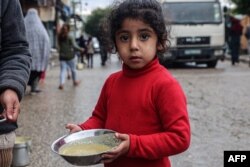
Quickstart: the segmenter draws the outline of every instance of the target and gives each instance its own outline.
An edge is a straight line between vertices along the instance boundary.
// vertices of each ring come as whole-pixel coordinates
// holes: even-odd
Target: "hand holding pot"
[[[102,155],[103,160],[101,161],[104,163],[109,163],[113,161],[118,158],[118,157],[127,153],[129,149],[130,144],[130,140],[129,135],[125,134],[117,133],[115,133],[116,138],[120,140],[121,140],[121,142],[119,146],[118,146],[114,149],[113,150],[106,153]]]

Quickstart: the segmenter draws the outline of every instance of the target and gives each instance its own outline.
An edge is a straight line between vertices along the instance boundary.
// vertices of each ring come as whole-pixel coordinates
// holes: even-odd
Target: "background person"
[[[116,131],[116,137],[122,141],[120,145],[114,149],[102,155],[103,161],[106,167],[170,167],[170,161],[168,157],[183,152],[189,147],[190,141],[190,128],[185,95],[177,80],[172,76],[168,70],[160,64],[157,54],[166,50],[166,41],[168,41],[168,34],[166,30],[165,23],[160,4],[155,0],[125,0],[119,5],[114,7],[107,21],[107,25],[110,32],[110,39],[123,62],[122,70],[110,75],[103,86],[100,96],[91,117],[79,125],[73,124],[67,124],[66,127],[72,132],[89,129],[100,128],[110,129]]]
[[[107,58],[108,60],[108,55],[107,50],[109,50],[109,46],[107,45],[109,45],[106,37],[108,35],[108,31],[110,30],[107,30],[106,25],[107,23],[103,20],[102,20],[98,28],[98,34],[97,38],[99,42],[100,51],[101,65],[101,66],[105,66],[106,64]]]
[[[32,60],[31,71],[29,80],[28,85],[32,86],[31,87],[31,93],[38,93],[42,91],[38,88],[39,81],[42,76],[43,72],[45,77],[45,72],[47,68],[49,62],[50,52],[51,49],[49,37],[47,32],[38,15],[38,13],[36,9],[32,8],[30,8],[27,13],[24,19],[24,21],[26,28],[26,34],[29,45],[29,48],[32,56]]]
[[[250,55],[250,14],[248,14],[247,17],[247,21],[245,30],[244,34],[248,42],[248,46],[247,44],[248,48],[247,46],[248,55]]]
[[[87,63],[84,61],[84,59],[86,56],[87,52],[86,41],[84,37],[83,32],[80,37],[76,39],[77,42],[79,46],[83,48],[84,50],[84,51],[80,53],[80,58],[79,56],[80,61],[78,62],[85,64]]]
[[[93,41],[91,36],[90,35],[87,41],[87,67],[89,68],[93,68],[93,58],[94,52]]]
[[[2,0],[0,4],[0,16],[1,20],[0,25],[0,67],[0,113],[1,117],[4,117],[8,120],[0,124],[0,167],[10,167],[12,160],[12,152],[15,140],[15,130],[17,127],[17,120],[20,110],[20,102],[25,92],[26,85],[29,77],[31,61],[31,56],[29,52],[28,44],[26,40],[25,32],[25,28],[21,8],[18,0]]]
[[[242,33],[243,28],[240,22],[241,21],[237,19],[232,16],[230,18],[231,22],[230,35],[230,43],[231,57],[231,61],[232,65],[235,65],[235,63],[239,63],[240,44],[240,41]]]
[[[81,82],[77,79],[76,66],[76,61],[75,57],[74,50],[75,49],[81,52],[85,51],[84,50],[84,48],[79,47],[76,43],[75,39],[71,36],[69,35],[70,29],[70,25],[68,24],[63,24],[63,25],[59,34],[58,40],[59,46],[59,51],[60,69],[60,84],[58,88],[62,90],[64,87],[65,80],[68,66],[70,68],[72,80],[73,80],[73,84],[74,86],[78,86],[80,83]]]
[[[106,62],[108,58],[108,55],[107,50],[102,42],[100,42],[100,51],[101,61],[101,65],[104,66],[106,65]]]

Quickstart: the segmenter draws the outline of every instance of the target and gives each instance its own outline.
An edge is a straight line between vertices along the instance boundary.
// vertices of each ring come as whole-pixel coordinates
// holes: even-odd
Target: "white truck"
[[[181,63],[194,62],[197,64],[207,64],[207,67],[212,68],[216,67],[217,61],[221,59],[222,60],[224,59],[225,49],[225,30],[224,19],[221,6],[219,0],[163,0],[162,5],[163,12],[166,18],[170,21],[171,27],[170,40],[171,44],[169,50],[164,54],[160,60],[162,64],[167,66],[171,64],[177,63]]]

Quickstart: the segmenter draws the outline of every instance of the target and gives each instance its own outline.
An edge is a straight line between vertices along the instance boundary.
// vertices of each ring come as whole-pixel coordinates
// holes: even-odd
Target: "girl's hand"
[[[120,156],[126,154],[128,152],[130,144],[130,140],[129,135],[125,134],[116,133],[115,136],[122,141],[121,144],[114,149],[102,155],[103,161],[102,159],[102,163],[109,163],[113,161]]]
[[[81,127],[75,124],[67,124],[65,128],[70,130],[70,134],[71,133],[77,132],[82,130]]]

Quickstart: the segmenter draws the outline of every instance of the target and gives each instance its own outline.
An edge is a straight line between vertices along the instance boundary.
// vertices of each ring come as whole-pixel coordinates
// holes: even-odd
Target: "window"
[[[163,11],[167,18],[170,18],[171,23],[174,24],[202,24],[207,23],[214,24],[218,24],[222,22],[222,19],[220,7],[219,3],[215,2],[179,2],[177,3],[164,3],[163,6]]]

